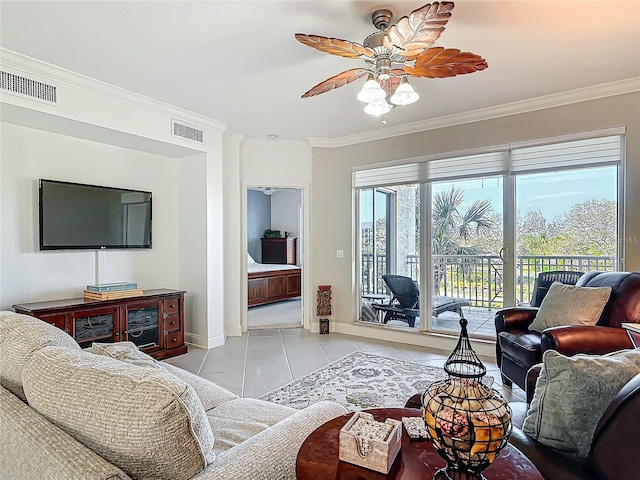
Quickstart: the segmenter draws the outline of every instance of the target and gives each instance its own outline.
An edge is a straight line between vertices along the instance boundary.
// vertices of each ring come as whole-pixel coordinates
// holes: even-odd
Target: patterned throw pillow
[[[188,480],[214,461],[214,437],[204,409],[194,390],[185,382],[161,369],[142,367],[85,351],[53,347],[47,347],[33,354],[25,366],[23,373],[23,386],[29,405],[51,422],[71,435],[134,479],[175,480]]]
[[[573,325],[595,325],[599,319],[611,293],[611,287],[582,287],[563,284],[555,281],[551,286],[540,307],[529,329],[542,333],[545,329],[558,326]]]
[[[599,421],[606,409],[620,389],[640,371],[640,349],[625,350],[602,356],[579,354],[572,357],[567,357],[553,350],[546,351],[543,356],[543,367],[538,378],[534,395],[523,426],[523,431],[536,440],[578,461],[584,461],[588,455],[592,439]]]

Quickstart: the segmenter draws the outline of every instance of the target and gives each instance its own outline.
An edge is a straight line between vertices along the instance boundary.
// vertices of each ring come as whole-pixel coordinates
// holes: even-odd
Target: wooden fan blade
[[[431,45],[438,39],[450,17],[454,2],[435,2],[423,6],[413,11],[408,17],[404,16],[394,25],[389,27],[383,40],[383,45],[390,50],[397,49],[397,54],[414,58]]]
[[[478,55],[468,52],[462,52],[458,49],[447,49],[440,47],[434,47],[426,50],[416,58],[414,66],[405,65],[404,70],[407,74],[418,77],[437,78],[445,78],[480,71],[489,68],[486,60]]]
[[[372,57],[376,54],[373,49],[351,41],[320,36],[297,33],[295,37],[299,42],[323,52],[348,58]]]
[[[368,70],[363,68],[357,68],[355,69],[351,69],[340,73],[322,82],[315,86],[304,94],[303,94],[301,98],[307,98],[324,93],[348,84],[360,78],[368,73]]]

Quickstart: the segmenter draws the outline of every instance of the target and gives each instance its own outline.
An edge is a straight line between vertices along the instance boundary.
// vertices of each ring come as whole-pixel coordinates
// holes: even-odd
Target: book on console
[[[122,290],[103,292],[92,292],[85,290],[83,293],[84,298],[92,300],[113,300],[126,298],[143,296],[145,292],[141,289],[129,289],[127,290]]]
[[[137,282],[116,282],[114,283],[107,283],[103,284],[87,285],[86,290],[90,292],[94,292],[98,293],[107,292],[127,290],[132,290],[137,289]]]

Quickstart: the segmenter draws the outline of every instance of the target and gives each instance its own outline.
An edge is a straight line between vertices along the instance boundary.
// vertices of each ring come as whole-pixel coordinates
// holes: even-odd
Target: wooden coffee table
[[[401,449],[388,475],[383,474],[354,465],[339,460],[339,431],[353,414],[348,414],[333,419],[317,428],[303,443],[297,456],[296,469],[296,479],[301,480],[375,480],[379,479],[430,480],[436,471],[445,466],[446,462],[438,455],[430,441],[424,440],[411,440],[403,429]],[[535,467],[521,452],[508,443],[493,464],[483,472],[487,480],[545,480]],[[383,421],[387,418],[401,420],[401,417],[420,416],[419,410],[410,408],[381,408],[364,410],[371,413],[377,421]]]

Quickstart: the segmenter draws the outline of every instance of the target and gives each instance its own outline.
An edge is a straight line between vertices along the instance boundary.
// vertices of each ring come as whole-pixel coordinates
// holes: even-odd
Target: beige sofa
[[[319,402],[301,411],[256,399],[239,398],[231,392],[188,372],[144,355],[127,342],[109,345],[96,345],[90,350],[81,350],[71,337],[59,329],[34,318],[9,312],[0,313],[0,478],[23,479],[170,479],[271,480],[295,478],[295,459],[300,446],[306,437],[321,424],[348,411],[335,402]]]

